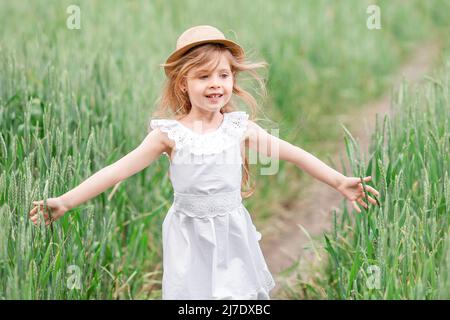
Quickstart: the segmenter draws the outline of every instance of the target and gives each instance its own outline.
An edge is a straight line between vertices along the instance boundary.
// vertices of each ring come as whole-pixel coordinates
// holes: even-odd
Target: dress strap
[[[228,113],[228,121],[225,126],[225,131],[230,135],[237,138],[240,142],[244,137],[244,133],[246,130],[248,125],[248,121],[249,115],[244,111],[236,111]]]
[[[168,137],[176,143],[176,148],[178,149],[181,147],[184,140],[184,135],[182,131],[179,126],[178,122],[176,120],[172,119],[152,119],[150,122],[150,128],[154,130],[155,129],[160,129],[162,132],[167,133]]]

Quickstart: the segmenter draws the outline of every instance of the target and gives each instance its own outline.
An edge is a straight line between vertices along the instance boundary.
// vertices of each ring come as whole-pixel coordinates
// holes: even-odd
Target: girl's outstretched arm
[[[362,197],[374,204],[378,204],[376,200],[364,193],[364,188],[359,177],[347,177],[327,165],[319,159],[301,148],[270,134],[253,121],[248,121],[248,138],[249,148],[271,158],[289,161],[315,178],[329,185],[338,191],[351,202],[353,206],[357,211],[361,212],[360,208],[356,205],[356,202],[367,208],[367,204],[362,199]],[[366,185],[365,189],[378,196],[378,191],[371,187]],[[364,182],[371,180],[371,177],[365,177]]]
[[[138,147],[114,163],[103,168],[91,176],[75,188],[56,198],[51,198],[47,199],[47,207],[51,209],[49,213],[44,210],[44,219],[54,221],[63,215],[67,211],[81,204],[98,195],[119,182],[140,171],[150,165],[154,160],[158,158],[167,147],[167,138],[159,129],[155,129],[148,134]],[[37,215],[38,209],[44,207],[44,201],[32,201],[35,206],[30,212],[30,219],[36,224]]]

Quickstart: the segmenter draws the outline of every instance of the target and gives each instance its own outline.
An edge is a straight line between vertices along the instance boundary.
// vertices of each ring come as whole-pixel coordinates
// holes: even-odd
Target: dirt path
[[[303,185],[310,185],[297,202],[290,203],[288,208],[282,206],[276,207],[274,216],[261,230],[262,235],[261,246],[269,267],[275,278],[277,285],[271,292],[272,299],[283,299],[280,290],[282,284],[293,280],[279,274],[298,260],[300,264],[297,270],[308,265],[311,271],[311,266],[318,265],[325,255],[320,247],[321,235],[331,229],[332,210],[334,209],[339,212],[339,207],[343,200],[340,194],[327,185],[308,176],[309,182],[301,181]],[[380,115],[380,119],[383,119],[385,114],[393,115],[390,109],[391,89],[381,99],[352,110],[352,114],[343,114],[337,117],[338,122],[345,125],[360,145],[361,150],[366,160],[371,135],[374,130],[376,113]],[[418,83],[430,69],[438,56],[440,46],[438,42],[431,42],[421,45],[401,68],[393,81],[394,88],[397,88],[403,79],[411,83]],[[345,146],[344,141],[338,141],[338,151],[331,157],[337,166],[336,170],[343,172],[340,166],[339,153],[345,159]],[[305,245],[311,247],[311,242],[306,234],[299,228],[298,224],[302,225],[314,241],[317,252],[311,249],[306,249]],[[350,204],[346,201],[348,208],[351,209]]]

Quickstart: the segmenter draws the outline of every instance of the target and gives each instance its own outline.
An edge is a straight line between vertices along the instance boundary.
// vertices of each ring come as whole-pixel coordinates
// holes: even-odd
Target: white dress
[[[162,225],[163,245],[163,262],[162,299],[270,299],[269,292],[276,284],[267,266],[258,242],[262,235],[257,231],[247,210],[242,203],[241,193],[242,165],[241,146],[247,126],[248,114],[242,111],[224,113],[224,118],[219,128],[206,134],[199,134],[173,119],[154,119],[149,123],[152,129],[158,128],[176,142],[169,172],[174,192],[174,201],[165,217]]]

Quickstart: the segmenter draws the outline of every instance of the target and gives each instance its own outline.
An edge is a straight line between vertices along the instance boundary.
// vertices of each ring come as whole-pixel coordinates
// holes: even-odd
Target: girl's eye
[[[228,77],[228,74],[225,73],[220,75],[224,78]],[[200,79],[204,79],[208,77],[207,75],[204,75],[199,77]]]

